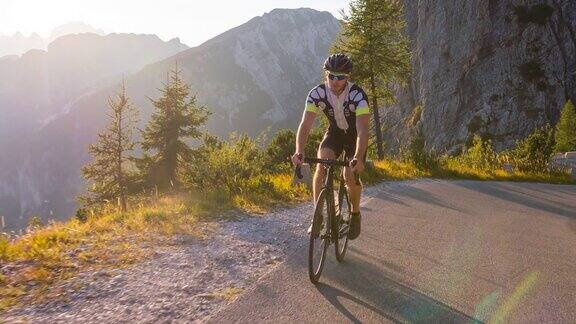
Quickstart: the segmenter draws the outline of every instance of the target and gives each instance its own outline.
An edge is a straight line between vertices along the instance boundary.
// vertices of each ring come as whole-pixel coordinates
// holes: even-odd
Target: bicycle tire
[[[335,249],[336,258],[338,262],[343,262],[347,250],[348,242],[349,218],[347,222],[345,221],[344,217],[349,217],[350,205],[347,189],[345,185],[342,183],[338,191],[338,206],[337,204],[338,212],[336,213],[335,228],[336,234],[334,235]]]
[[[312,228],[310,235],[308,262],[309,277],[312,283],[317,284],[321,275],[325,261],[330,238],[326,233],[329,229],[328,219],[329,205],[327,199],[328,194],[324,188],[320,193],[314,210]],[[321,253],[320,255],[316,255],[315,247],[319,248]],[[322,226],[323,221],[327,223]],[[318,261],[316,265],[314,261]]]

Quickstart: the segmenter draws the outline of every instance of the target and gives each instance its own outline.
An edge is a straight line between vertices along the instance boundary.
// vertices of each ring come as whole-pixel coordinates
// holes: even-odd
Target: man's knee
[[[361,183],[357,184],[356,181],[356,179],[351,168],[350,167],[346,167],[343,171],[343,176],[348,187],[356,187],[360,188],[361,187]]]
[[[323,147],[325,148],[320,147],[322,148],[319,148],[317,155],[318,158],[323,159],[335,159],[335,154],[333,150],[329,148]]]

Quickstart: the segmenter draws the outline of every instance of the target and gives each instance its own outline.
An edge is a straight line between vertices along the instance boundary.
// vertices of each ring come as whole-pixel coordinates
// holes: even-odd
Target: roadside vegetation
[[[285,207],[310,199],[310,189],[304,184],[292,184],[292,169],[287,159],[293,151],[294,135],[291,130],[282,130],[266,145],[262,139],[255,140],[245,136],[232,135],[226,142],[209,136],[198,150],[202,160],[189,169],[182,179],[182,189],[159,191],[154,190],[127,197],[126,212],[113,200],[83,208],[68,222],[43,225],[36,218],[26,233],[19,237],[0,236],[0,263],[11,265],[10,270],[0,276],[0,309],[9,307],[18,301],[37,301],[58,297],[58,292],[52,292],[49,288],[53,283],[71,278],[79,271],[94,270],[104,267],[122,267],[146,258],[150,245],[168,241],[175,235],[190,235],[200,238],[214,217],[226,217],[227,211],[237,209],[253,213],[264,213],[276,207]],[[414,137],[403,156],[374,161],[373,166],[362,174],[362,181],[368,185],[385,180],[392,181],[426,178],[543,182],[565,184],[576,184],[567,173],[547,169],[546,162],[553,151],[550,128],[543,128],[517,144],[515,149],[498,153],[493,150],[491,142],[476,135],[469,147],[459,156],[437,156],[424,150],[424,140]],[[320,141],[319,130],[313,139]]]

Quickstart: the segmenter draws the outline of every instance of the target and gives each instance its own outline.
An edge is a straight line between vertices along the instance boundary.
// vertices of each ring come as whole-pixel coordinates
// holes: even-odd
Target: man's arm
[[[368,144],[369,132],[369,128],[370,114],[362,114],[364,115],[357,116],[356,120],[357,136],[356,151],[354,157],[357,161],[357,167],[355,171],[359,172],[363,171],[364,167],[364,162],[366,150]]]
[[[307,139],[312,128],[316,115],[316,113],[309,111],[304,111],[300,124],[298,128],[296,139],[296,146],[295,153],[292,159],[295,164],[300,160],[295,156],[298,154],[304,154],[304,151]]]

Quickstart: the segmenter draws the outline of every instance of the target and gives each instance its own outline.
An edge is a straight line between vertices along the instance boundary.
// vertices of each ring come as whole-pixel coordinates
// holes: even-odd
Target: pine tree
[[[382,130],[379,111],[379,103],[394,103],[394,97],[391,88],[394,84],[404,84],[410,72],[410,60],[409,43],[404,32],[405,25],[403,1],[399,0],[352,0],[349,9],[349,13],[341,12],[343,17],[341,33],[333,46],[332,52],[341,52],[350,56],[354,62],[353,79],[366,89],[371,102],[378,157],[383,159],[383,147]]]
[[[150,99],[155,107],[155,111],[152,116],[143,133],[142,147],[145,151],[144,157],[138,162],[139,167],[144,169],[148,183],[162,188],[175,187],[179,185],[178,170],[194,158],[194,150],[183,140],[188,138],[197,139],[201,137],[203,133],[198,129],[206,123],[209,114],[205,107],[197,105],[195,96],[190,96],[190,87],[183,81],[177,66],[170,72],[168,80],[164,85],[163,89],[158,90],[163,94],[157,99]]]
[[[556,139],[555,152],[561,152],[576,151],[576,111],[573,103],[569,100],[565,105],[561,113],[560,119],[556,126]]]
[[[131,105],[126,93],[124,82],[122,82],[121,90],[114,99],[109,97],[107,101],[110,111],[108,115],[110,122],[105,131],[99,134],[97,143],[90,145],[89,152],[95,159],[81,169],[85,179],[94,183],[88,188],[89,194],[80,198],[86,205],[90,205],[118,199],[120,211],[126,211],[126,199],[130,182],[126,166],[129,159],[128,153],[133,150],[136,144],[132,138],[137,120],[137,110]]]

